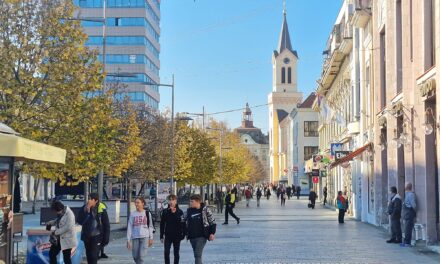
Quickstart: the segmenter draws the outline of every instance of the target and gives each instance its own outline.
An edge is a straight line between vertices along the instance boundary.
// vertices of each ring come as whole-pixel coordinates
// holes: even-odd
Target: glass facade
[[[109,27],[145,27],[157,42],[159,42],[159,35],[153,27],[148,21],[147,19],[139,17],[112,17],[106,19],[106,26]],[[85,27],[102,27],[102,23],[101,22],[93,21],[81,21],[82,26]]]
[[[120,68],[128,69],[129,72],[124,71],[124,76],[118,76],[113,70],[106,78],[106,82],[116,82],[125,83],[130,92],[120,93],[114,96],[117,101],[127,96],[132,101],[138,103],[144,103],[154,109],[158,109],[158,101],[153,98],[154,94],[152,91],[158,94],[158,87],[153,80],[159,79],[159,63],[160,15],[160,0],[152,0],[152,1],[140,0],[74,0],[74,2],[80,9],[103,8],[104,2],[107,8],[113,8],[111,16],[106,18],[105,26],[109,28],[122,27],[141,27],[147,29],[140,34],[136,33],[127,35],[127,33],[114,30],[108,31],[112,33],[106,35],[105,43],[108,48],[105,58],[105,63],[109,65],[121,64]],[[89,35],[86,45],[90,46],[99,47],[103,46],[103,38],[93,27],[103,27],[103,22],[87,21],[82,20],[81,22],[85,32]],[[122,66],[131,64],[145,65],[148,67],[132,67]],[[84,19],[98,19],[101,17],[89,17],[85,16]],[[102,54],[97,58],[102,61]],[[113,69],[118,65],[108,68]],[[118,54],[122,50],[124,54]],[[139,9],[144,9],[140,13]],[[87,11],[82,14],[90,13]]]
[[[106,39],[106,45],[111,46],[146,46],[151,53],[158,59],[159,59],[159,52],[147,38],[142,36],[107,36]],[[86,45],[99,46],[103,45],[103,40],[102,36],[89,36]]]
[[[109,54],[107,55],[106,56],[106,64],[143,64],[147,66],[152,72],[158,75],[159,73],[159,69],[151,60],[150,61],[146,55],[137,54],[133,55],[123,54]],[[102,55],[99,55],[98,58],[101,62],[102,60]]]

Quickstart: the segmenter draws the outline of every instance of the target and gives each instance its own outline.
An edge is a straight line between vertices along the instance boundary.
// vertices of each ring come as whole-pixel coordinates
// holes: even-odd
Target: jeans
[[[61,248],[60,244],[56,245],[52,245],[50,248],[49,254],[50,260],[50,264],[57,264],[57,257],[58,255],[61,250]],[[66,250],[62,250],[64,263],[67,264],[71,264],[71,249],[64,249]]]
[[[394,240],[401,242],[402,240],[402,235],[401,224],[400,219],[391,219],[390,223],[391,225],[391,239]]]
[[[344,219],[346,210],[344,209],[339,209],[339,213],[338,218],[339,223],[344,223]]]
[[[414,218],[410,218],[410,219],[405,220],[405,234],[404,243],[409,245],[411,244],[412,236],[412,232],[414,228]]]
[[[233,209],[231,205],[226,205],[225,214],[225,223],[228,223],[228,218],[229,214],[235,219],[238,221],[239,218],[234,214]]]
[[[207,239],[203,237],[199,237],[199,238],[190,239],[190,242],[193,249],[195,261],[195,264],[202,264],[202,255],[205,244],[206,246]]]
[[[286,199],[285,198],[281,198],[281,205],[284,206],[286,201]]]
[[[97,264],[99,254],[101,247],[101,238],[100,236],[90,237],[87,241],[84,241],[85,248],[86,252],[87,263],[90,264]]]
[[[223,201],[219,200],[217,200],[217,213],[223,213],[223,206],[224,208],[223,204]]]
[[[165,264],[170,264],[170,253],[171,245],[173,245],[174,260],[174,264],[178,264],[179,263],[180,255],[179,253],[180,249],[180,244],[181,240],[179,239],[175,239],[173,240],[165,238],[164,243],[164,252]]]
[[[249,200],[247,197],[246,200],[246,206],[249,207],[250,201],[250,197]]]
[[[132,246],[132,253],[133,259],[136,264],[144,264],[144,258],[146,257],[147,249],[147,238],[137,238],[131,240]]]

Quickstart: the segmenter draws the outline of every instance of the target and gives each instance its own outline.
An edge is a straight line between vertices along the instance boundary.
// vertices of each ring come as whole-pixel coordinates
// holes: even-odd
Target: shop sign
[[[320,170],[318,169],[312,169],[312,176],[319,176]]]
[[[316,183],[314,184],[319,183],[319,177],[316,177],[316,176],[312,178],[313,183]]]
[[[350,154],[350,151],[335,151],[335,159],[336,161],[341,159],[345,157]]]
[[[331,143],[330,149],[331,155],[331,156],[335,156],[335,152],[338,151],[342,151],[343,147],[343,144],[341,143]]]

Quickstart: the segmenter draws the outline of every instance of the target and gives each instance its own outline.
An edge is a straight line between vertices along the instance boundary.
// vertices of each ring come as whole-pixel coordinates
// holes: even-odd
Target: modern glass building
[[[159,75],[160,63],[159,57],[160,51],[159,39],[160,35],[160,0],[74,0],[75,5],[79,6],[78,17],[82,19],[102,19],[104,14],[104,1],[106,6],[105,10],[105,43],[103,40],[103,23],[96,21],[82,21],[85,32],[89,37],[87,45],[100,51],[99,59],[103,62],[103,49],[105,44],[105,59],[107,76],[106,83],[119,82],[121,88],[117,90],[116,98],[121,98],[128,96],[134,103],[146,105],[157,111],[160,98],[158,88],[155,84],[160,83]]]

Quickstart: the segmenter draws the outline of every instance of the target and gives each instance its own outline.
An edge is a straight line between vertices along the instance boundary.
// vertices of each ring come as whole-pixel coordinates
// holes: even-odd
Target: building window
[[[285,67],[282,67],[281,72],[281,81],[283,84],[286,83],[286,74]]]
[[[385,31],[382,31],[380,35],[380,74],[381,86],[380,101],[380,105],[381,109],[385,108],[386,104],[386,53],[386,46],[385,48],[386,42],[385,35]]]
[[[288,83],[291,84],[292,83],[291,68],[292,67],[288,67]]]
[[[318,153],[318,147],[316,146],[305,146],[304,149],[304,161],[306,161],[312,158],[312,156]]]
[[[402,92],[402,81],[403,77],[402,72],[402,30],[403,32],[402,25],[402,7],[401,0],[397,0],[396,3],[396,69],[397,83],[396,81],[397,89],[397,94],[401,92]]]
[[[307,137],[315,137],[319,136],[318,131],[318,121],[305,121],[304,124],[304,136]]]
[[[431,69],[431,67],[435,65],[435,47],[436,44],[435,39],[435,32],[436,28],[435,21],[435,8],[436,8],[435,4],[436,0],[425,0],[425,21],[424,25],[426,27],[424,31],[426,33],[425,40],[425,59],[426,57],[425,70]]]

